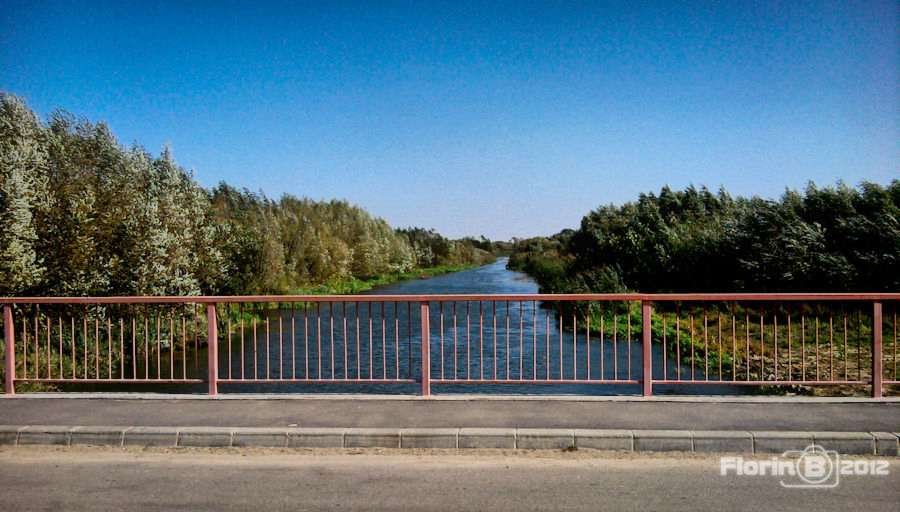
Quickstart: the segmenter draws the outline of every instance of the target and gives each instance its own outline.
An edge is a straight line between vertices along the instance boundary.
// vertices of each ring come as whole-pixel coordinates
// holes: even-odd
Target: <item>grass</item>
[[[374,289],[378,287],[413,279],[425,279],[445,274],[467,270],[481,266],[483,264],[449,264],[416,269],[408,272],[392,273],[365,279],[353,278],[329,282],[296,290],[296,294],[305,295],[333,295],[356,294]]]

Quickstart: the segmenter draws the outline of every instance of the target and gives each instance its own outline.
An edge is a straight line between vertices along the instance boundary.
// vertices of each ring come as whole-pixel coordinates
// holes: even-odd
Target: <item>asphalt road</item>
[[[13,425],[213,426],[234,427],[284,427],[292,425],[302,427],[492,427],[626,429],[895,431],[900,424],[900,402],[867,402],[829,403],[798,400],[794,401],[752,402],[580,401],[576,399],[435,400],[357,399],[352,398],[275,400],[271,399],[212,400],[192,399],[44,398],[0,398],[0,424]]]
[[[775,477],[720,477],[717,457],[623,456],[557,452],[536,454],[483,453],[466,455],[391,452],[354,454],[332,452],[236,451],[134,451],[58,448],[0,449],[0,501],[4,510],[28,511],[167,510],[343,510],[457,510],[525,511],[534,510],[771,510],[895,510],[900,500],[900,466],[895,461],[887,477],[845,477],[835,490],[785,489]]]

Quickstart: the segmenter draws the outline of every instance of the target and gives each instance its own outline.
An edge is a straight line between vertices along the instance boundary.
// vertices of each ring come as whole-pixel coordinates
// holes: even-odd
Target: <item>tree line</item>
[[[853,188],[842,183],[824,188],[810,183],[804,191],[788,190],[776,201],[755,197],[734,197],[722,189],[715,194],[707,189],[691,187],[680,191],[665,187],[657,194],[641,194],[636,201],[600,207],[584,216],[578,229],[567,229],[555,235],[515,241],[508,267],[525,271],[536,278],[543,292],[708,292],[895,291],[900,289],[900,181],[894,180],[886,186],[867,182]]]
[[[493,260],[494,245],[490,241],[473,239],[449,240],[435,232],[417,228],[395,230],[384,221],[345,201],[318,201],[286,195],[277,200],[223,183],[208,190],[200,186],[188,171],[176,164],[168,148],[155,156],[140,146],[122,147],[104,122],[94,123],[57,110],[44,123],[18,96],[0,93],[0,295],[172,295],[290,293],[343,281],[406,273],[424,267],[480,264]]]

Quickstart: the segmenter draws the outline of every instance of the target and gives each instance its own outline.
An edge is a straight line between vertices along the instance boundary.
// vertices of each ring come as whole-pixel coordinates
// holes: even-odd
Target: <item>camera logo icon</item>
[[[839,468],[840,462],[840,456],[836,451],[828,450],[816,444],[812,444],[803,450],[793,450],[784,452],[784,457],[789,457],[793,462],[794,471],[784,471],[780,482],[783,487],[790,488],[833,488],[839,486],[840,474]]]

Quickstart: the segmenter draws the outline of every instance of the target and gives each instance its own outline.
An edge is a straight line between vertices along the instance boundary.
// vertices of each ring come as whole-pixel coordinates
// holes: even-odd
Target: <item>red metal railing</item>
[[[419,385],[423,395],[429,395],[433,385],[452,393],[474,384],[511,386],[524,393],[536,385],[554,385],[571,392],[588,392],[580,386],[632,386],[647,396],[657,387],[672,391],[695,385],[718,385],[727,393],[734,386],[825,386],[854,389],[869,386],[874,397],[898,384],[897,293],[854,294],[635,294],[281,296],[45,298],[3,298],[5,391],[13,394],[16,382],[60,385],[83,384],[207,384],[209,394],[217,394],[219,386],[292,384]]]

